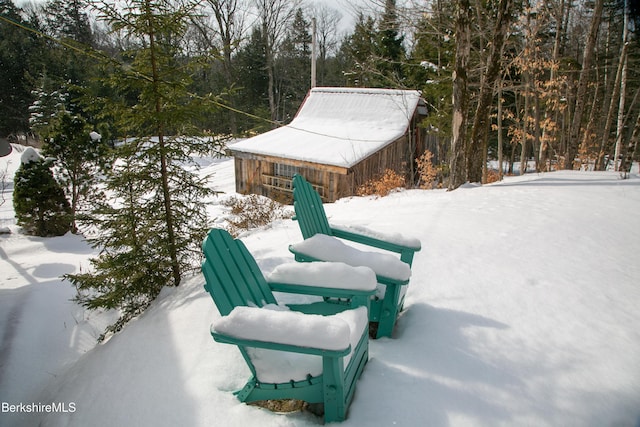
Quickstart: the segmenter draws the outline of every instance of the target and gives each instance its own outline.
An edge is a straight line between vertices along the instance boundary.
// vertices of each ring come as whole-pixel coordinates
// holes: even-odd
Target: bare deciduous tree
[[[578,153],[578,145],[581,139],[580,134],[583,116],[586,105],[590,100],[587,96],[587,90],[597,38],[599,28],[602,16],[604,0],[596,0],[590,26],[585,45],[582,63],[582,67],[578,83],[575,106],[565,156],[563,169],[573,169],[573,165],[575,158]]]
[[[269,106],[271,114],[271,120],[276,122],[278,110],[276,100],[274,66],[278,47],[288,28],[287,23],[293,19],[300,2],[299,0],[290,1],[284,0],[255,0],[255,5],[257,9],[261,27],[265,51],[268,77],[268,90]]]

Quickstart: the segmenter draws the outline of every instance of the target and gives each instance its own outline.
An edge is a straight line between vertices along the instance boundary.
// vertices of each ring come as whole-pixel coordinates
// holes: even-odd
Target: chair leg
[[[376,338],[387,337],[391,337],[392,335],[398,313],[398,301],[401,287],[397,286],[387,285],[382,305],[376,336]]]
[[[323,377],[324,419],[326,423],[344,420],[346,416],[345,395],[343,358],[337,358],[323,357]]]

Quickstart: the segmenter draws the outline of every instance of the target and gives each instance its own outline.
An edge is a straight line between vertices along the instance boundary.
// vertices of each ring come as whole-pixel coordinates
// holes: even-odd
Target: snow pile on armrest
[[[385,253],[363,251],[347,245],[340,240],[334,237],[321,234],[317,234],[301,242],[291,245],[291,249],[297,253],[303,254],[324,261],[344,262],[352,266],[365,266],[370,268],[378,275],[401,281],[409,280],[412,271],[408,265],[395,256]]]
[[[373,238],[394,244],[411,248],[417,249],[421,248],[421,243],[419,239],[405,236],[399,233],[386,233],[370,229],[364,226],[354,225],[330,224],[330,228]]]
[[[314,263],[287,263],[277,266],[267,277],[267,282],[273,282],[314,287],[322,287],[336,289],[363,290],[368,291],[376,288],[376,276],[374,271],[370,268],[363,266],[353,266],[340,262],[318,262]]]
[[[326,317],[318,315],[311,315],[290,311],[277,311],[266,308],[248,307],[239,306],[233,309],[229,315],[223,317],[212,324],[212,330],[218,333],[241,339],[292,345],[303,347],[327,350],[342,350],[348,348],[350,344],[350,329],[348,323],[334,316]]]

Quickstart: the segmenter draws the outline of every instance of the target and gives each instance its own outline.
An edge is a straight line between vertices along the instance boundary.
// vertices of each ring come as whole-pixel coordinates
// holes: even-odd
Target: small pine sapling
[[[50,161],[43,159],[34,149],[29,147],[24,152],[21,159],[21,164],[16,173],[14,181],[13,203],[18,225],[22,227],[25,233],[42,237],[57,236],[63,235],[71,230],[72,217],[70,205],[62,188],[53,176]]]

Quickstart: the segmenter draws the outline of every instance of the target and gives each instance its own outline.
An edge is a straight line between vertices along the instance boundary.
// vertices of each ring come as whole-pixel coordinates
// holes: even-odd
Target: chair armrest
[[[333,236],[374,247],[399,253],[406,251],[416,252],[421,250],[421,244],[418,239],[405,237],[399,234],[389,234],[383,233],[360,226],[348,226],[331,224],[330,226]]]
[[[370,296],[375,293],[377,280],[374,271],[367,267],[354,267],[341,262],[318,262],[316,263],[289,263],[281,264],[268,275],[266,279],[271,289],[275,291],[338,298],[346,298],[358,296]]]
[[[299,353],[335,357],[345,356],[351,351],[350,338],[350,328],[347,322],[339,318],[305,314],[292,311],[253,307],[236,307],[229,314],[215,321],[211,327],[211,334],[216,341],[231,344],[247,347],[254,347]]]
[[[315,296],[327,298],[334,298],[349,299],[355,297],[368,297],[373,296],[376,292],[376,290],[366,291],[343,289],[317,287],[274,282],[269,282],[268,284],[271,290],[275,292],[289,293],[294,294]]]

